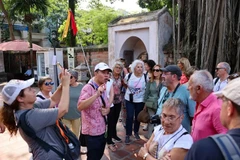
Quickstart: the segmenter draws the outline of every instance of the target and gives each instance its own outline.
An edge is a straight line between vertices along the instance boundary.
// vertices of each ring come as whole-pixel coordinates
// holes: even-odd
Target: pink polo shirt
[[[207,137],[211,135],[222,133],[226,133],[227,131],[228,130],[224,127],[222,125],[220,121],[221,101],[222,100],[217,99],[217,98],[212,92],[207,98],[198,105],[197,103],[196,111],[194,115],[192,126],[192,130],[191,134],[194,141],[195,142],[199,140]]]
[[[105,134],[106,126],[106,125],[103,117],[100,111],[101,107],[103,106],[102,101],[100,97],[98,97],[88,108],[81,111],[82,127],[82,133],[88,135],[95,136],[102,135],[104,132]],[[93,96],[96,92],[96,91],[91,85],[87,84],[83,87],[78,101],[78,105],[82,100],[85,100]],[[106,96],[103,96],[107,107],[110,107],[109,102]],[[104,92],[103,95],[105,94]]]

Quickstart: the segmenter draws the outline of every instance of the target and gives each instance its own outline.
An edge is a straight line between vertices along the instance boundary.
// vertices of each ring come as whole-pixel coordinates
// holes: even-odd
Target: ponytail
[[[6,127],[9,131],[11,136],[16,135],[17,133],[18,127],[17,129],[14,113],[15,111],[19,110],[19,103],[16,99],[11,105],[9,105],[4,102],[3,105],[3,106],[0,113],[0,120]],[[23,89],[19,94],[19,96],[23,96]]]

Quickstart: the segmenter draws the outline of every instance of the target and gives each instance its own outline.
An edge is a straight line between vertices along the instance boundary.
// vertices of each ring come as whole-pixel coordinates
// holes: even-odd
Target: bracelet
[[[146,159],[149,154],[150,153],[146,153],[145,155],[144,153],[143,159],[146,160]]]

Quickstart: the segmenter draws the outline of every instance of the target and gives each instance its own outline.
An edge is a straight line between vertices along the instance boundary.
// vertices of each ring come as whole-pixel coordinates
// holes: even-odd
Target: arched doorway
[[[145,55],[147,54],[146,49],[146,47],[141,39],[135,36],[131,36],[133,37],[129,37],[123,44],[120,51],[120,57],[122,57],[124,58],[126,62],[126,66],[130,65],[135,59],[139,59]],[[147,55],[146,58],[148,57]]]

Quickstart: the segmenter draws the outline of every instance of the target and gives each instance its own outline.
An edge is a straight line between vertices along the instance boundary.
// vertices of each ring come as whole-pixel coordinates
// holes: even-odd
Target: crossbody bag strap
[[[38,137],[37,136],[34,130],[27,124],[26,119],[26,115],[28,111],[31,111],[29,110],[23,113],[22,114],[19,119],[18,125],[16,126],[20,127],[27,136],[33,139],[47,152],[51,149],[53,151],[57,154],[62,158],[64,158],[64,155],[59,151],[50,145],[49,144]]]
[[[102,96],[101,94],[100,97],[104,106],[105,108],[106,106],[106,104],[103,97]],[[104,119],[106,126],[108,124],[106,116],[104,116],[102,115]],[[93,84],[89,83],[88,84],[93,87],[94,90],[96,90],[96,89]]]
[[[227,134],[218,134],[216,135],[210,136],[218,146],[222,153],[225,159],[226,160],[239,160],[240,158],[240,150],[234,139],[233,139],[231,135]]]

